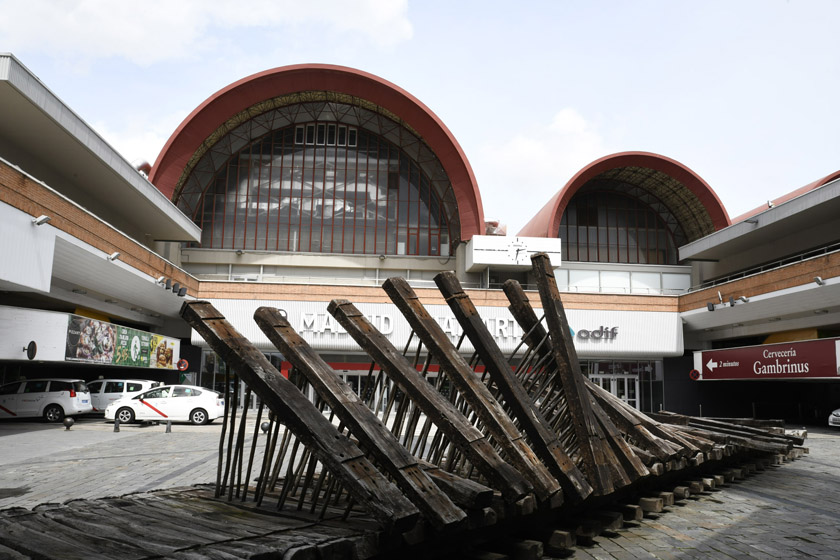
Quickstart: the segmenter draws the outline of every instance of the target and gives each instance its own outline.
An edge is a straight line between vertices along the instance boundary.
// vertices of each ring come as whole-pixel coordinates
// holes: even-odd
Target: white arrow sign
[[[719,366],[718,362],[714,362],[711,358],[707,364],[706,364],[710,371],[714,371],[715,368]]]

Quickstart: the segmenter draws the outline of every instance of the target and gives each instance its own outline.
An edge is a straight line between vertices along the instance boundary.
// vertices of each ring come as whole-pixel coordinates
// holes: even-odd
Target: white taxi
[[[149,380],[131,379],[101,379],[86,383],[91,395],[91,403],[93,407],[93,412],[102,414],[109,404],[125,397],[129,397],[134,396],[139,393],[161,385],[162,383]]]
[[[92,406],[90,402],[91,397],[83,379],[69,379],[49,378],[41,379],[20,380],[0,386],[0,418],[10,418],[43,417],[46,422],[61,422],[65,416],[74,416],[91,412]]]
[[[121,423],[131,423],[137,421],[169,421],[190,422],[194,424],[206,424],[224,415],[224,400],[217,392],[201,387],[185,385],[169,385],[155,388],[131,397],[125,397],[109,404],[105,410],[105,420],[117,420]]]

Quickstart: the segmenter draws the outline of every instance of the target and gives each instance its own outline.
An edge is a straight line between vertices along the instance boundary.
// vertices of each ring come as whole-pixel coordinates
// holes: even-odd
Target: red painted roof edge
[[[203,142],[229,118],[261,101],[283,95],[305,91],[333,91],[355,96],[376,104],[399,116],[407,123],[427,142],[442,164],[453,186],[459,211],[461,227],[461,239],[465,241],[484,232],[484,213],[476,178],[463,150],[453,135],[436,114],[411,94],[394,84],[372,74],[346,67],[322,64],[301,64],[267,70],[244,78],[217,91],[190,113],[169,138],[152,168],[149,179],[161,192],[171,199],[178,180],[184,168]]]
[[[552,197],[523,228],[518,235],[540,237],[557,237],[563,213],[573,195],[590,180],[600,174],[611,169],[630,166],[654,169],[666,174],[684,184],[700,201],[709,213],[716,231],[731,224],[728,214],[719,198],[711,187],[698,175],[688,167],[675,160],[655,153],[635,151],[628,151],[605,156],[589,164],[576,173],[557,194]]]

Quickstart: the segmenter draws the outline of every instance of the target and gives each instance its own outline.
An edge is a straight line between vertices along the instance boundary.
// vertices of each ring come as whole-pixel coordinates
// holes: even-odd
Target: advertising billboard
[[[179,358],[180,344],[179,340],[98,320],[71,314],[68,318],[65,354],[65,360],[69,361],[145,368],[166,369],[175,369]]]

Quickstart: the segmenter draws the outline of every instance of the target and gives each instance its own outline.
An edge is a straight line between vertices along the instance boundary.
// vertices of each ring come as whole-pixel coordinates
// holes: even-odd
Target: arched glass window
[[[176,198],[176,204],[202,228],[201,248],[301,252],[433,256],[450,255],[450,245],[458,241],[459,222],[453,190],[438,159],[413,132],[397,122],[368,108],[337,103],[308,103],[285,105],[244,121],[221,137],[197,162]]]
[[[678,264],[674,229],[680,226],[670,226],[660,212],[640,198],[624,192],[581,189],[571,200],[562,217],[559,234],[561,238],[564,260],[586,262],[656,264]]]

